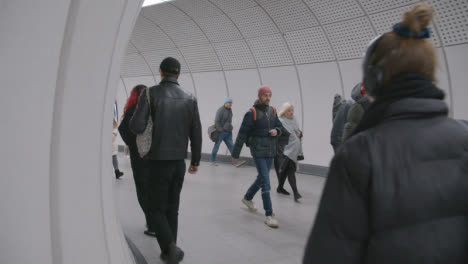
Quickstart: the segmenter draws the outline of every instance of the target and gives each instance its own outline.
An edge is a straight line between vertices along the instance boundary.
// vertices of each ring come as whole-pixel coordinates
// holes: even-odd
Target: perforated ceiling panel
[[[173,25],[167,25],[163,28],[165,31],[173,40],[178,46],[187,46],[192,45],[203,44],[208,45],[209,41],[208,40],[200,29],[193,21],[185,21],[187,22],[180,23]]]
[[[468,0],[432,0],[428,2],[430,2],[436,10],[437,15],[436,22],[439,28],[440,37],[445,45],[452,45],[464,43],[468,42]],[[437,19],[438,16],[441,19]]]
[[[383,11],[404,6],[411,5],[409,4],[420,2],[417,0],[390,0],[392,1],[386,0],[359,0],[361,3],[363,7],[368,14],[372,14]]]
[[[376,36],[367,18],[364,17],[354,19],[324,26],[325,30],[328,35],[335,50],[336,55],[339,60],[358,58],[362,57],[366,47],[370,40],[371,40]]]
[[[189,72],[188,68],[182,56],[178,50],[174,48],[173,49],[169,49],[165,48],[167,49],[161,49],[143,52],[142,53],[145,58],[147,62],[150,66],[155,75],[159,74],[159,67],[163,59],[167,57],[172,57],[176,59],[180,62],[181,66],[181,73],[185,73]]]
[[[309,5],[312,10],[318,18],[322,24],[326,24],[341,21],[352,18],[358,17],[364,15],[364,13],[360,6],[357,4],[356,0],[332,0],[328,1],[322,0],[304,0],[305,3]]]
[[[137,53],[133,53],[135,54],[126,54],[123,60],[121,70],[121,77],[143,76],[151,76],[152,74],[146,63],[141,55]]]
[[[378,34],[380,34],[392,31],[392,26],[402,20],[402,15],[407,11],[412,8],[413,4],[409,6],[403,7],[385,11],[375,14],[369,16],[373,24],[376,29]],[[440,42],[439,38],[434,30],[432,25],[430,25],[429,28],[431,32],[431,39],[435,46],[440,46]]]
[[[298,31],[290,32],[286,33],[285,37],[287,42],[288,42],[294,57],[296,63],[301,64],[319,62],[330,61],[335,59],[331,48],[329,44],[323,31],[322,27],[313,27],[315,28],[306,29]]]
[[[222,64],[225,70],[247,69],[252,68],[257,68],[253,57],[245,41],[242,40],[238,41],[234,41],[219,43],[214,44]]]
[[[215,16],[221,15],[222,13],[218,8],[206,0],[199,0],[195,1],[191,0],[178,0],[172,3],[181,9],[191,17],[195,19],[199,18]]]
[[[197,22],[207,36],[211,42],[221,42],[233,40],[238,40],[243,38],[239,31],[231,21],[224,15],[212,17],[202,19]]]
[[[142,17],[139,17],[136,23],[135,28],[133,32],[131,37],[131,41],[140,52],[142,51],[165,48],[169,47],[173,44],[170,40],[157,26],[147,19]]]
[[[270,15],[282,32],[292,31],[307,28],[318,25],[318,22],[312,14],[306,5],[300,0],[287,0],[289,1],[277,0],[274,1],[270,0],[260,0],[262,1],[257,1]]]
[[[162,25],[172,25],[182,23],[185,21],[190,20],[190,18],[184,14],[184,13],[173,6],[167,3],[162,3],[164,4],[160,4],[143,8],[141,14],[149,18],[157,24],[161,26]]]
[[[264,11],[259,7],[254,7],[241,11],[235,12],[230,15],[233,20],[238,26],[240,30],[245,38],[250,38],[267,35],[270,35],[274,33],[278,33],[278,29]]]
[[[138,53],[136,52],[138,52],[133,45],[129,42],[129,43],[126,50],[126,54]]]
[[[250,46],[258,63],[259,67],[279,66],[286,65],[290,65],[294,63],[290,55],[286,45],[282,38],[280,34],[276,34],[248,40]]]
[[[203,45],[189,46],[179,47],[184,56],[192,72],[200,72],[217,71],[221,70],[221,66],[216,56],[215,52],[210,45]]]
[[[227,13],[230,13],[242,10],[249,9],[249,8],[257,6],[257,4],[252,0],[210,0],[210,3],[211,2]]]

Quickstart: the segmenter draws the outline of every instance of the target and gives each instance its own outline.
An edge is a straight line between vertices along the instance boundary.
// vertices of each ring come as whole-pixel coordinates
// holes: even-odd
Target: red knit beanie
[[[273,94],[272,93],[272,92],[271,88],[265,85],[263,86],[261,86],[258,91],[258,97],[261,98],[264,94],[269,93]]]

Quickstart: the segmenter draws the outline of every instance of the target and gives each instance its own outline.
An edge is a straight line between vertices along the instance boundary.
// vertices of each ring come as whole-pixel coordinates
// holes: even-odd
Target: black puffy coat
[[[332,161],[313,229],[307,245],[304,262],[308,264],[349,264],[353,263],[386,264],[416,263],[433,264],[457,264],[468,263],[468,129],[459,122],[447,117],[448,108],[442,100],[406,98],[393,103],[386,112],[381,123],[352,137],[345,142]]]

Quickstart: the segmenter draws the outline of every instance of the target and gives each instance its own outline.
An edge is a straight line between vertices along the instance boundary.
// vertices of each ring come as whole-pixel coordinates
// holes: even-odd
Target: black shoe
[[[119,170],[115,170],[115,174],[117,179],[118,179],[124,175],[124,173]]]
[[[290,195],[291,194],[284,189],[285,188],[279,188],[278,186],[277,191],[278,193],[286,195]]]
[[[294,198],[295,202],[299,202],[299,199],[303,198],[302,197],[299,193],[295,193],[294,196]]]
[[[145,229],[144,234],[149,236],[156,237],[156,233],[154,231],[146,230]]]
[[[173,243],[169,245],[169,251],[167,255],[167,259],[166,259],[168,264],[177,264],[184,259],[184,252],[178,247]],[[164,254],[161,254],[161,257],[164,261],[163,256]]]

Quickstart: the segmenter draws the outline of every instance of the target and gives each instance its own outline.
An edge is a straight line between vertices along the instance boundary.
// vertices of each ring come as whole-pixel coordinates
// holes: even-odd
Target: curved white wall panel
[[[45,0],[41,1],[9,1],[0,7],[0,33],[2,37],[2,50],[0,48],[2,85],[9,88],[4,90],[1,105],[3,112],[14,111],[13,114],[3,115],[1,121],[10,129],[5,129],[0,140],[4,150],[1,157],[2,176],[0,180],[0,206],[2,213],[0,228],[0,263],[45,263],[60,264],[79,263],[120,264],[133,262],[114,211],[113,180],[111,165],[111,145],[113,106],[117,91],[120,68],[134,23],[141,5],[141,1],[125,1]],[[148,70],[142,67],[138,75]]]
[[[303,65],[298,65],[298,70],[303,87],[308,87],[303,89],[303,97],[305,118],[304,127],[304,132],[303,145],[305,158],[304,163],[324,166],[328,166],[331,158],[333,154],[333,150],[330,146],[330,133],[332,125],[332,104],[334,93],[341,93],[339,79],[335,77],[338,76],[338,70],[335,62],[328,62],[322,63]]]
[[[233,133],[233,141],[235,141],[244,116],[247,111],[251,108],[258,95],[258,89],[260,86],[260,81],[259,76],[257,70],[253,70],[249,70],[227,71],[226,76],[230,89],[230,96],[233,100],[233,124],[234,128]],[[249,148],[244,147],[241,153],[242,156],[250,156]],[[215,102],[214,105],[221,105],[222,103]]]
[[[468,43],[463,45],[455,46],[446,48],[446,53],[448,58],[451,78],[452,82],[453,102],[453,113],[455,118],[468,120],[468,106],[467,102],[468,98],[468,80],[467,76],[468,48]]]
[[[341,70],[341,75],[343,79],[344,91],[344,95],[346,99],[350,99],[351,97],[351,92],[355,85],[362,80],[362,60],[360,59],[355,59],[353,60],[339,61],[339,66]]]
[[[302,111],[301,94],[299,88],[299,84],[296,76],[297,76],[294,66],[283,66],[285,67],[262,68],[260,70],[264,84],[270,87],[272,90],[273,95],[271,100],[270,105],[276,107],[278,111],[280,107],[283,103],[288,101],[292,103],[295,107],[295,114],[300,127],[302,127]],[[310,87],[306,87],[307,90]]]
[[[224,100],[227,95],[227,91],[224,79],[223,73],[219,71],[217,72],[194,73],[193,75],[196,87],[197,87],[198,104],[201,122],[202,123],[203,143],[202,152],[207,153],[211,153],[213,142],[205,136],[208,127],[214,124],[216,110],[223,104]],[[220,148],[220,151],[224,152],[223,148]]]

